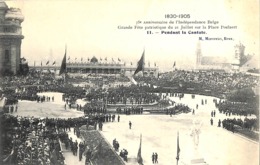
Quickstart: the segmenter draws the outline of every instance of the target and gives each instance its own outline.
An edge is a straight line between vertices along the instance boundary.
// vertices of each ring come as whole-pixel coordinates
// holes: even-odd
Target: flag
[[[52,65],[55,65],[56,61],[54,61]]]
[[[49,61],[47,61],[46,64],[47,66],[49,63]]]
[[[145,51],[143,51],[143,53],[140,60],[139,60],[137,65],[138,65],[134,73],[134,75],[138,73],[139,71],[143,71],[144,67],[144,57]]]
[[[66,50],[65,48],[65,52],[62,62],[60,69],[59,75],[62,75],[60,74],[65,73],[66,69]]]
[[[138,164],[143,165],[143,160],[141,155],[141,151],[142,139],[142,135],[140,135],[140,144],[137,156],[137,160]]]
[[[174,61],[173,67],[177,66],[176,65],[176,62]]]
[[[50,160],[52,164],[58,164],[58,158],[56,149],[56,145],[55,147],[50,153]]]
[[[178,163],[180,153],[179,140],[179,131],[177,134],[177,156],[176,157]]]
[[[137,83],[133,77],[131,77],[130,80],[133,84],[137,85]]]
[[[100,141],[99,143],[93,150],[91,159],[96,159],[99,154],[100,156],[100,153],[102,149],[102,142]]]

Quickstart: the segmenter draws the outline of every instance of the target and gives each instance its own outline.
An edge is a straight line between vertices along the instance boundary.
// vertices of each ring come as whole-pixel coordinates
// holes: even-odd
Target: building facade
[[[22,39],[23,39],[21,23],[23,22],[24,18],[22,14],[21,13],[20,9],[16,8],[9,8],[6,4],[5,2],[0,1],[0,72],[3,73],[10,73],[17,74],[20,68],[21,48]]]
[[[232,68],[231,64],[227,60],[225,57],[215,56],[203,56],[202,53],[201,46],[200,42],[198,42],[196,50],[196,69],[199,70],[230,70]]]
[[[77,62],[69,62],[71,61],[66,62],[66,72],[72,74],[100,74],[118,75],[119,74],[126,76],[132,76],[137,68],[138,67],[132,64],[130,65],[126,65],[126,63],[122,62],[115,62],[99,61],[96,57],[92,57],[91,59],[86,62],[85,61]],[[154,77],[158,77],[159,69],[157,66],[151,67],[148,64],[147,68],[145,65],[144,70],[145,71],[137,73],[137,75],[142,76],[148,77],[149,76]],[[30,69],[34,69],[40,71],[51,71],[51,72],[55,71],[59,71],[60,67],[61,66],[51,65],[44,65],[46,66],[40,65],[42,66],[30,66]]]
[[[136,69],[136,66],[130,65],[132,66],[126,66],[126,64],[121,62],[120,63],[110,62],[105,62],[97,61],[99,60],[95,57],[93,57],[87,62],[70,62],[66,64],[67,72],[68,73],[73,73],[92,74],[121,74],[126,76],[130,76],[133,75]],[[158,67],[144,67],[144,70],[142,74],[142,72],[138,73],[139,75],[143,74],[143,76],[158,76]]]

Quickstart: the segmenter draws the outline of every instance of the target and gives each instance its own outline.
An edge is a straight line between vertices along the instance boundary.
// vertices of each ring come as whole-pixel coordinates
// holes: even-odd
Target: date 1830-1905
[[[165,18],[190,18],[190,14],[165,14]]]

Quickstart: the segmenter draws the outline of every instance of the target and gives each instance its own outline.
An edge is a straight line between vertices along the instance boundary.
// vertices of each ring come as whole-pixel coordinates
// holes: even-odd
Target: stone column
[[[14,42],[13,41],[11,45],[10,58],[11,66],[11,70],[15,75],[17,71],[17,52],[16,43]]]
[[[4,67],[4,49],[1,42],[0,43],[0,70],[2,71]]]

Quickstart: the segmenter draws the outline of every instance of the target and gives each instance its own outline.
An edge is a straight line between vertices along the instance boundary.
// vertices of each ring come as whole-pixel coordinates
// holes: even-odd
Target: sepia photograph
[[[258,0],[143,0],[20,0],[0,0],[0,165],[7,165],[187,165],[259,165],[259,93],[260,81],[259,4]]]

